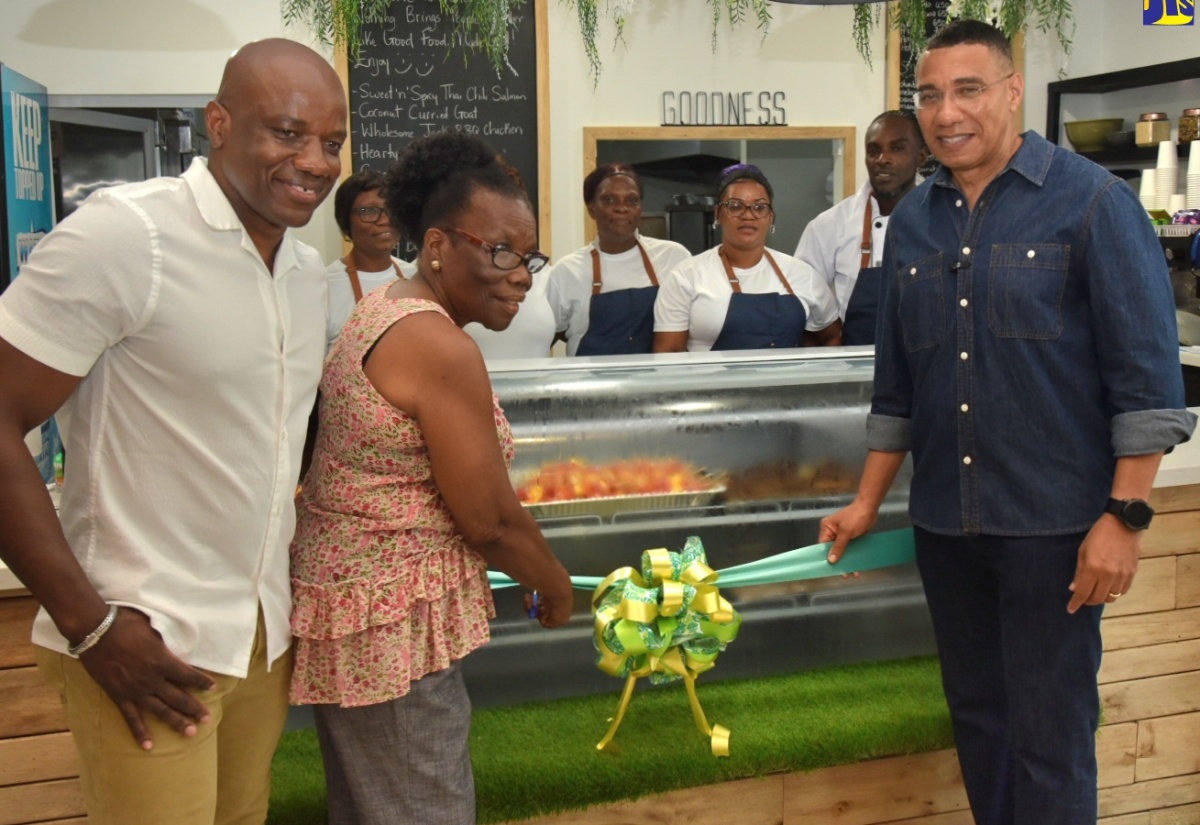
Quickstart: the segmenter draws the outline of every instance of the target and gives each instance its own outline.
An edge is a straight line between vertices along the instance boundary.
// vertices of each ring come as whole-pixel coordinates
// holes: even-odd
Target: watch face
[[[1130,528],[1139,530],[1148,528],[1154,513],[1153,509],[1143,500],[1133,499],[1128,501],[1123,510],[1121,517]]]

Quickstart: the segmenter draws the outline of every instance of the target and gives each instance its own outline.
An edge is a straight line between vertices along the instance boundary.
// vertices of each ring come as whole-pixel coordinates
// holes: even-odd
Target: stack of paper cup
[[[1156,188],[1156,179],[1154,173],[1150,170],[1146,170],[1140,178],[1139,195],[1139,199],[1144,208],[1148,210],[1155,208]]]
[[[1177,212],[1184,210],[1186,208],[1186,202],[1185,195],[1176,193],[1170,196],[1168,200],[1167,209],[1168,214],[1172,216]]]
[[[1191,142],[1187,168],[1186,183],[1186,202],[1187,208],[1200,208],[1200,142]]]
[[[1176,194],[1178,181],[1178,157],[1175,144],[1168,140],[1158,143],[1158,157],[1154,174],[1156,183],[1155,190],[1155,208],[1164,209],[1168,208],[1170,196]]]

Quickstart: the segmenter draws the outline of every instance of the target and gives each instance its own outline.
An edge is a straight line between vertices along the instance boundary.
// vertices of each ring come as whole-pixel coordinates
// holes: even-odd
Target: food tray
[[[714,498],[725,490],[725,486],[716,486],[705,490],[674,493],[652,493],[624,495],[523,504],[535,518],[556,518],[589,515],[605,518],[624,512],[695,507],[709,504]]]

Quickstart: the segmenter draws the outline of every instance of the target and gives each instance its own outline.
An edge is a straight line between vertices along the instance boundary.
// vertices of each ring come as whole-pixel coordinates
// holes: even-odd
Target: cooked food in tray
[[[549,463],[522,478],[516,485],[518,496],[523,503],[533,505],[551,502],[638,495],[656,495],[716,491],[720,486],[718,480],[709,476],[682,459],[668,458],[639,458],[594,464],[578,459]]]
[[[858,478],[857,471],[828,459],[823,461],[802,463],[789,460],[780,460],[754,465],[746,469],[726,474],[724,500],[731,501],[748,501],[795,498],[852,493],[857,489]]]

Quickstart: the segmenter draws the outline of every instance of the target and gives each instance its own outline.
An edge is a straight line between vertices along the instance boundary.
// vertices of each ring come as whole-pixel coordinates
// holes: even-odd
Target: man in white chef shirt
[[[916,186],[918,169],[927,161],[928,153],[917,120],[911,112],[888,111],[875,118],[866,131],[864,145],[868,182],[857,192],[814,218],[802,234],[795,256],[813,267],[833,290],[843,324],[843,345],[869,345],[874,343],[875,311],[884,241],[889,216],[901,199]]]

